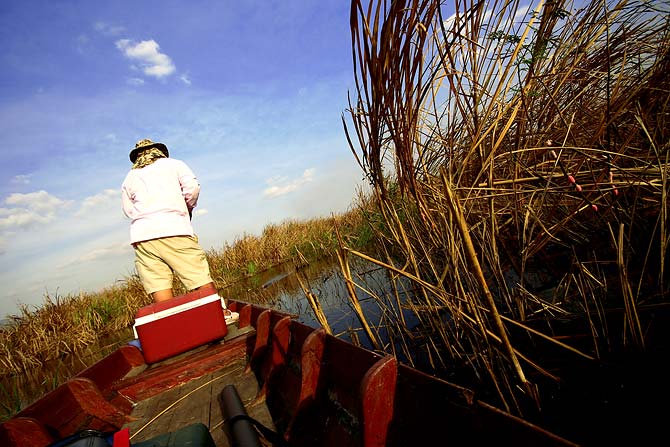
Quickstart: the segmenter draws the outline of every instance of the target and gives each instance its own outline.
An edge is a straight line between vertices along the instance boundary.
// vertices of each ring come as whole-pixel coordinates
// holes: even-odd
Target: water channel
[[[333,335],[346,341],[358,343],[367,348],[373,348],[362,329],[362,324],[352,307],[345,280],[336,261],[331,260],[310,264],[300,268],[298,273],[293,265],[283,265],[254,276],[243,283],[229,290],[224,289],[220,294],[226,298],[249,300],[244,298],[245,294],[256,294],[251,301],[257,302],[293,315],[302,323],[317,329],[320,325],[307,299],[298,279],[298,275],[306,279],[307,289],[317,298],[331,328]],[[385,314],[391,306],[394,312],[398,312],[398,305],[389,300],[391,289],[387,271],[363,260],[357,259],[350,262],[353,280],[356,285],[356,295],[368,324],[373,327],[373,332],[382,342],[386,342],[388,338],[384,323]],[[412,327],[418,324],[415,315],[404,308],[402,312],[407,326]],[[399,291],[401,302],[405,299],[407,291]]]
[[[320,325],[298,280],[298,274],[309,291],[317,297],[333,334],[339,338],[371,348],[372,344],[361,329],[362,325],[351,304],[344,279],[336,260],[328,260],[304,265],[297,270],[293,264],[284,264],[252,276],[220,290],[220,295],[227,299],[234,299],[256,303],[292,314],[298,321],[317,329]],[[60,359],[40,369],[32,371],[24,375],[5,378],[0,382],[0,421],[5,419],[124,344],[132,340],[133,336],[131,327],[111,339],[102,341],[83,350],[79,354]],[[381,300],[387,300],[390,291],[388,273],[373,264],[357,259],[350,262],[353,281],[363,287],[356,287],[356,294],[368,324],[373,328],[373,332],[382,343],[387,343],[389,338],[384,321],[389,309],[389,302],[380,306]],[[418,323],[412,312],[398,308],[397,304],[390,304],[394,312],[402,312],[405,322],[410,327]],[[405,293],[399,292],[403,299]]]

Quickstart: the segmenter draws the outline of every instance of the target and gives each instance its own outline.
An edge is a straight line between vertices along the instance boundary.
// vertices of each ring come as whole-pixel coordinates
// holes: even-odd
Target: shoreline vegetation
[[[371,184],[379,221],[374,239],[382,256],[371,261],[413,284],[409,307],[422,323],[420,332],[403,325],[402,316],[389,312],[388,327],[398,328],[393,338],[404,341],[410,362],[423,356],[433,371],[479,393],[480,398],[574,440],[598,445],[653,438],[662,425],[650,408],[665,404],[670,396],[660,376],[658,359],[670,352],[667,324],[670,305],[670,219],[668,207],[670,158],[670,1],[456,1],[450,10],[441,1],[399,2],[367,2],[352,0],[351,24],[355,85],[344,122],[350,149]],[[346,247],[339,251],[352,256],[366,256]]]
[[[364,314],[358,316],[376,351],[403,355],[409,364],[476,391],[481,399],[580,443],[598,445],[663,435],[655,409],[669,398],[666,386],[656,387],[663,369],[654,359],[667,357],[670,314],[670,221],[668,203],[670,185],[670,1],[530,1],[458,1],[458,13],[445,17],[442,1],[393,2],[352,0],[351,24],[355,85],[343,122],[349,147],[372,189],[345,215],[305,223],[289,222],[266,228],[260,237],[246,236],[210,256],[217,286],[223,289],[238,278],[288,259],[298,263],[332,254],[340,265],[353,311],[357,311],[357,289],[368,289],[349,273],[348,261],[356,256],[387,270],[391,288],[389,296],[374,297],[387,310],[381,323],[394,343],[375,343],[375,328],[366,326]],[[24,328],[42,337],[53,328],[65,331],[44,339],[59,352],[73,352],[93,336],[87,325],[117,330],[132,324],[132,310],[146,303],[139,281],[128,277],[123,287],[104,290],[101,297],[49,298],[40,314],[25,315]],[[2,356],[4,368],[37,368],[40,358],[17,358],[12,349],[37,342],[16,333]],[[416,314],[420,326],[408,328],[398,307]],[[87,302],[77,311],[72,303]]]
[[[43,304],[32,309],[26,305],[21,306],[19,314],[8,316],[8,325],[0,329],[0,343],[2,350],[0,357],[0,377],[23,373],[43,366],[49,362],[77,352],[101,339],[132,327],[136,311],[140,308],[151,303],[151,299],[145,292],[137,275],[133,274],[98,292],[73,294],[62,296],[45,295]],[[298,266],[332,256],[338,246],[334,226],[336,222],[352,245],[360,247],[367,243],[360,209],[354,209],[346,212],[328,217],[300,220],[289,220],[276,224],[267,225],[260,235],[245,234],[219,249],[210,249],[206,251],[211,273],[220,295],[224,296],[226,289],[241,280],[283,263],[292,262]],[[176,294],[187,293],[175,277],[174,288]]]
[[[0,421],[7,420],[35,398],[30,391],[21,390],[22,377],[34,377],[36,372],[50,365],[74,357],[96,355],[88,350],[128,332],[134,323],[135,314],[138,309],[151,303],[151,299],[145,292],[137,275],[133,274],[97,292],[73,294],[63,296],[46,294],[42,306],[22,305],[19,313],[8,317],[7,325],[0,329],[0,405]],[[293,263],[296,268],[334,256],[338,242],[335,229],[336,224],[351,246],[361,248],[370,242],[371,232],[366,229],[362,208],[365,201],[359,197],[359,202],[345,212],[325,217],[297,220],[286,220],[280,223],[267,225],[260,235],[244,234],[220,248],[212,248],[206,251],[211,273],[220,295],[225,298],[228,289],[238,282],[284,263]],[[56,371],[53,377],[43,378],[40,395],[57,387],[66,377],[60,377],[62,372]],[[248,295],[240,298],[250,302],[263,304],[268,298],[262,289],[248,291]],[[173,285],[175,294],[186,293],[183,287],[176,278]]]

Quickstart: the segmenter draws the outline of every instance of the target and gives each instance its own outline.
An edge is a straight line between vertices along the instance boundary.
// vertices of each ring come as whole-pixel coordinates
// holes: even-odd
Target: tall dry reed
[[[350,15],[356,86],[344,124],[351,150],[373,187],[376,211],[370,224],[381,245],[380,256],[370,257],[344,245],[349,252],[367,258],[417,286],[410,304],[428,334],[423,338],[399,325],[397,337],[403,337],[410,357],[420,348],[436,368],[465,370],[473,385],[490,392],[509,410],[522,414],[528,403],[538,404],[537,381],[558,379],[545,368],[535,346],[542,344],[571,358],[593,359],[613,348],[609,335],[623,333],[627,348],[643,349],[645,335],[639,320],[647,304],[668,304],[668,156],[670,80],[669,2],[639,1],[490,1],[458,0],[453,3],[430,0],[353,2]],[[558,341],[559,321],[578,320],[590,334],[590,343],[572,344]],[[621,321],[609,317],[615,312],[624,312]]]

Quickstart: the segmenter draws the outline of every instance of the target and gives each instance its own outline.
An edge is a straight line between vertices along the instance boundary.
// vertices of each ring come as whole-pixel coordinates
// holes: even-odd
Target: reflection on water
[[[371,344],[361,329],[362,325],[352,308],[343,276],[336,261],[329,260],[309,264],[299,270],[308,281],[307,287],[319,300],[334,335],[348,341],[352,341],[352,332],[364,347],[371,348]],[[298,281],[293,265],[286,264],[269,270],[221,292],[224,297],[248,301],[245,296],[257,294],[254,298],[266,305],[294,315],[298,321],[315,328],[320,326]],[[390,298],[391,293],[388,272],[371,263],[355,258],[350,261],[353,282],[358,285],[356,293],[364,314],[369,324],[377,333],[378,338],[385,343],[389,339],[385,325],[389,312],[399,313],[397,302]],[[414,327],[418,322],[414,313],[405,309],[401,310],[407,327]],[[399,291],[399,300],[404,301],[407,291]],[[398,285],[403,285],[403,281],[397,281]]]
[[[3,412],[0,417],[4,419],[30,403],[40,396],[53,389],[133,338],[132,329],[131,327],[114,338],[89,347],[79,354],[55,361],[39,370],[32,371],[24,376],[5,378],[0,383],[0,402]],[[261,273],[221,290],[220,294],[227,299],[236,299],[268,306],[295,315],[297,320],[309,326],[318,328],[319,324],[297,279],[294,265],[285,264]],[[345,282],[336,261],[323,261],[310,264],[300,269],[309,289],[319,300],[334,335],[347,341],[358,340],[363,347],[371,348],[371,344],[361,329],[361,324],[350,304]],[[377,338],[385,344],[389,338],[386,326],[390,314],[398,315],[398,304],[389,298],[389,282],[386,271],[372,264],[357,259],[350,262],[353,281],[365,289],[356,288],[357,295],[366,318]],[[408,327],[416,326],[417,320],[413,313],[403,309],[402,313]],[[400,291],[400,300],[404,299],[405,292]]]

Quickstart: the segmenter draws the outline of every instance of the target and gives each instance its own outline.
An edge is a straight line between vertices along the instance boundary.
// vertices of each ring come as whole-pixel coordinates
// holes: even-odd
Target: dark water
[[[545,383],[540,387],[545,390],[543,415],[529,420],[566,438],[584,445],[656,445],[650,441],[663,435],[663,420],[667,413],[663,409],[670,398],[670,389],[667,385],[665,361],[670,353],[670,328],[661,325],[654,339],[663,349],[642,355],[631,353],[609,358],[599,362],[572,363],[565,361],[556,364],[554,372],[561,377],[556,383]],[[344,279],[336,262],[312,263],[300,269],[298,273],[293,265],[282,265],[220,290],[223,298],[254,302],[292,314],[302,323],[317,328],[319,324],[297,279],[297,274],[301,274],[310,292],[317,297],[335,336],[350,341],[358,342],[366,348],[373,347],[361,328],[361,323],[352,309]],[[132,330],[128,329],[116,338],[91,346],[79,355],[57,361],[41,370],[32,371],[24,376],[4,379],[0,384],[0,416],[3,420],[46,392],[51,390],[88,366],[132,339]],[[394,324],[389,314],[404,316],[409,329],[417,325],[417,319],[410,310],[400,308],[390,299],[388,273],[366,262],[352,260],[351,267],[354,281],[362,286],[356,292],[367,321],[380,341],[385,344],[390,341],[385,324]],[[533,355],[546,361],[552,358],[549,352],[542,351]],[[407,296],[401,291],[399,297],[402,302]],[[403,361],[401,353],[398,358]]]
[[[568,354],[564,357],[553,357],[551,351],[534,351],[532,357],[537,358],[550,367],[559,378],[556,382],[543,382],[537,377],[532,378],[542,389],[543,412],[533,417],[527,413],[530,421],[583,446],[618,445],[657,445],[657,440],[665,437],[663,420],[668,416],[664,409],[670,399],[670,388],[667,384],[667,359],[670,354],[670,328],[664,324],[646,326],[646,337],[650,344],[644,352],[628,352],[616,350],[593,362],[576,361]],[[310,266],[305,270],[311,292],[319,298],[334,334],[350,342],[353,332],[364,347],[371,348],[351,307],[343,278],[338,265],[325,263]],[[366,290],[357,289],[357,294],[369,324],[379,328],[377,332],[383,343],[388,342],[384,314],[391,310],[398,311],[397,307],[387,301],[390,283],[386,272],[367,262],[351,262],[352,274],[355,282],[364,286]],[[254,278],[251,285],[269,292],[271,306],[297,315],[298,320],[313,327],[319,326],[290,266],[284,266]],[[401,310],[410,328],[417,325],[417,318],[409,310]],[[538,288],[547,283],[539,271],[533,283]],[[658,310],[655,318],[659,321],[670,321],[670,316]],[[619,328],[624,323],[618,322],[610,327]],[[452,380],[448,373],[444,378]],[[397,356],[403,362],[402,355]]]
[[[317,297],[334,335],[347,341],[352,341],[353,336],[366,348],[373,347],[363,331],[361,322],[352,307],[344,278],[337,263],[333,261],[323,261],[305,266],[296,273],[296,268],[288,264],[280,266],[257,275],[231,289],[224,289],[219,293],[226,298],[240,299],[246,301],[245,295],[250,295],[251,300],[296,316],[296,320],[315,328],[321,327],[297,279],[298,273],[307,279],[306,285],[310,292]],[[386,271],[370,263],[357,259],[350,262],[352,277],[355,284],[356,295],[369,326],[374,327],[373,331],[381,342],[389,341],[385,326],[389,312],[402,312],[408,327],[414,327],[418,322],[414,314],[406,309],[399,309],[396,303],[390,299],[390,282]],[[401,301],[405,299],[407,293],[400,293]]]
[[[101,341],[88,347],[79,354],[60,359],[24,375],[5,378],[0,381],[0,420],[4,420],[29,404],[113,351],[134,338],[130,328],[111,339]],[[235,299],[257,303],[295,315],[298,321],[315,328],[320,326],[297,279],[295,267],[287,264],[265,271],[220,291],[220,295],[227,299]],[[309,290],[318,298],[334,335],[351,342],[354,337],[362,346],[370,348],[371,344],[361,329],[361,324],[350,304],[344,280],[336,262],[325,261],[301,267],[300,272]],[[363,262],[351,262],[353,281],[364,283],[367,291],[357,290],[357,295],[369,325],[374,327],[375,334],[383,343],[389,339],[385,327],[379,327],[385,306],[379,307],[379,299],[388,294],[388,280],[385,272],[373,265]],[[409,311],[402,311],[410,325],[416,324],[416,319]]]

